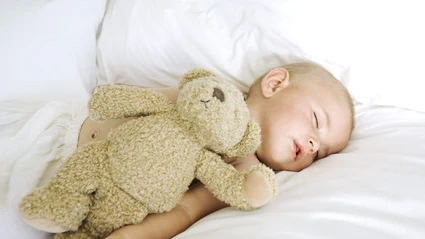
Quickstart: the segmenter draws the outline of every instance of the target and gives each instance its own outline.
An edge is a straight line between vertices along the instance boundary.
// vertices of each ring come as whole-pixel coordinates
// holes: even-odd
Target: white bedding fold
[[[0,111],[3,115],[1,125],[0,167],[1,165],[0,178],[1,207],[8,206],[14,208],[24,195],[28,193],[34,187],[43,185],[50,175],[49,172],[54,170],[56,163],[74,151],[78,138],[78,134],[81,124],[86,117],[86,113],[83,105],[78,105],[67,103],[51,102],[42,107],[26,102],[26,104],[0,104]]]

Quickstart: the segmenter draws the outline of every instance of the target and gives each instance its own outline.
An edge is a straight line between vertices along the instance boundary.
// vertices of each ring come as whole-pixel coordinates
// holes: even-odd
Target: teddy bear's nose
[[[223,91],[218,88],[214,88],[213,94],[213,98],[214,97],[216,98],[222,102],[226,101],[225,100],[224,94]]]

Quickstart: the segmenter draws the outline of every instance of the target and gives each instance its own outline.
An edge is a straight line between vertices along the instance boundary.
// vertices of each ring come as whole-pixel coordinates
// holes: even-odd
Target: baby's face
[[[257,156],[263,163],[276,170],[280,170],[299,171],[309,166],[315,159],[319,159],[340,151],[347,145],[351,132],[351,111],[348,103],[340,89],[322,85],[315,81],[307,81],[293,81],[283,90],[279,92],[268,100],[266,110],[266,115],[260,123],[262,131],[262,143],[260,147],[257,151]]]

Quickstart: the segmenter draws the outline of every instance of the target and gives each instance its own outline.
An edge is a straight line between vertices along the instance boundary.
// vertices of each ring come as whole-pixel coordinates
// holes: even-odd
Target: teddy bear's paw
[[[43,231],[55,233],[72,230],[76,230],[81,224],[86,217],[90,209],[91,200],[89,195],[73,193],[72,194],[54,187],[48,187],[43,189],[37,189],[24,197],[19,205],[19,215],[24,221],[33,227]]]
[[[252,167],[246,177],[244,184],[244,188],[246,197],[248,204],[254,208],[260,207],[266,204],[271,201],[274,197],[276,193],[277,189],[277,183],[274,176],[274,172],[270,169],[264,165],[260,164]]]
[[[63,226],[58,225],[58,224],[51,220],[43,218],[31,219],[22,218],[24,221],[25,222],[31,226],[39,230],[51,233],[61,233],[67,231],[68,231],[68,229],[63,227]]]

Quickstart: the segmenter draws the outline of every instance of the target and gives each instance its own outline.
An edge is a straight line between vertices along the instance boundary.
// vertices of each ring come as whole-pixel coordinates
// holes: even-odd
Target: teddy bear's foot
[[[67,231],[67,228],[63,227],[51,220],[45,219],[46,218],[30,219],[22,218],[23,221],[29,225],[39,230],[51,233],[61,233]]]
[[[277,188],[277,184],[274,178],[274,172],[263,165],[259,164],[252,167],[246,177],[244,184],[244,188],[246,197],[248,204],[254,208],[260,207],[268,203],[275,195]]]
[[[76,231],[70,231],[58,234],[55,235],[55,239],[97,239],[102,237],[97,237],[93,235],[91,235],[84,229],[86,228],[81,228]]]
[[[81,224],[85,217],[87,216],[91,202],[90,196],[80,193],[69,193],[58,189],[52,190],[46,189],[38,189],[25,196],[19,205],[19,214],[24,221],[31,226],[39,230],[55,233],[72,230],[76,230]]]

